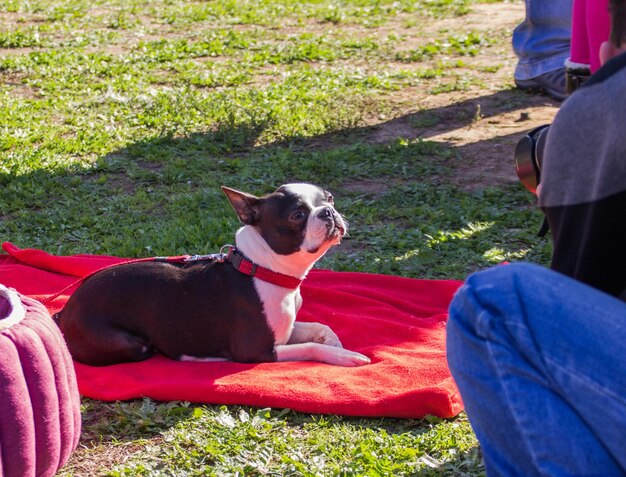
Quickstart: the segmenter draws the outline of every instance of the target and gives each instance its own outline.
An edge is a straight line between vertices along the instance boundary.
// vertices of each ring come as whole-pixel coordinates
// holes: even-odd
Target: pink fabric
[[[20,300],[25,309],[25,318],[0,332],[0,476],[9,477],[40,476],[53,476],[67,461],[78,443],[81,429],[80,401],[75,374],[71,359],[60,332],[43,305],[30,297],[19,295]],[[1,276],[0,283],[9,281]]]
[[[445,330],[448,304],[461,282],[442,280],[420,280],[373,274],[313,270],[301,287],[304,303],[297,319],[304,321],[315,321],[327,324],[337,333],[346,348],[360,352],[372,358],[372,364],[357,368],[346,368],[311,362],[247,364],[228,362],[209,363],[179,362],[158,356],[142,362],[103,367],[92,367],[75,363],[80,392],[85,396],[108,401],[147,397],[160,401],[179,400],[215,404],[237,404],[264,407],[290,408],[302,412],[365,416],[381,416],[416,418],[431,414],[441,417],[452,417],[464,409],[459,394],[448,369],[445,354]],[[61,310],[71,290],[55,298],[56,293],[92,271],[125,260],[115,257],[83,255],[66,257],[53,256],[39,250],[20,249],[6,242],[3,246],[8,255],[0,255],[0,280],[31,296],[44,300],[51,311]]]
[[[575,63],[590,65],[591,73],[595,72],[601,66],[599,54],[601,44],[609,39],[610,31],[610,18],[608,10],[608,0],[574,0],[572,23],[572,31],[570,60]]]

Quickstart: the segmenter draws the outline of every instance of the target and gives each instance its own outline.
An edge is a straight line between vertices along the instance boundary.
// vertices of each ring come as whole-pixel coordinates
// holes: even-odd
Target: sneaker
[[[557,101],[562,101],[567,97],[566,88],[566,79],[565,68],[564,67],[543,74],[535,78],[524,80],[515,79],[515,83],[518,89],[531,92],[535,91],[547,94],[548,96]]]

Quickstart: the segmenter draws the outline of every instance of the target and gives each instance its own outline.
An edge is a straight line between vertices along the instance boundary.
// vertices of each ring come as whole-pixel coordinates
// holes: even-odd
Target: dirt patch
[[[513,29],[524,18],[524,3],[489,3],[475,5],[468,15],[429,22],[416,28],[419,34],[402,42],[401,49],[406,50],[407,46],[472,31],[484,31],[498,39],[495,45],[485,45],[476,56],[464,56],[460,67],[448,66],[441,80],[441,84],[468,81],[468,86],[457,91],[434,94],[432,81],[418,81],[415,86],[384,94],[383,98],[364,98],[366,115],[360,119],[361,128],[356,132],[360,140],[375,144],[388,144],[399,139],[414,140],[420,138],[441,143],[453,149],[454,157],[448,160],[453,172],[452,182],[465,189],[473,189],[519,182],[514,167],[514,152],[516,144],[525,132],[542,124],[551,123],[559,107],[558,103],[545,96],[521,92],[514,87],[513,76],[516,60],[511,47],[510,38]],[[436,57],[430,62],[402,63],[390,61],[381,68],[385,71],[422,71],[430,67],[436,69],[451,59]],[[347,185],[357,191],[367,193],[385,190],[385,186],[376,181],[371,183]],[[404,32],[405,16],[375,31],[380,38],[382,30]],[[347,60],[342,67],[362,71],[366,74],[375,73],[367,63]],[[331,146],[332,141],[322,135],[309,145],[319,150]],[[352,34],[358,35],[357,30],[364,36],[373,34],[367,28],[352,26]]]
[[[518,180],[514,169],[513,154],[519,138],[527,131],[541,124],[551,123],[559,107],[558,103],[545,96],[528,94],[514,89],[513,72],[516,60],[508,41],[499,47],[484,47],[476,57],[464,57],[465,67],[454,71],[461,80],[465,74],[473,79],[473,84],[465,90],[439,94],[433,94],[420,85],[389,94],[384,111],[377,115],[363,118],[367,131],[365,141],[383,144],[399,139],[412,139],[421,138],[442,143],[454,148],[455,156],[449,161],[454,171],[453,181],[462,188],[472,189],[486,186],[514,183]],[[424,28],[425,34],[445,31],[451,34],[475,29],[489,31],[497,35],[509,34],[524,16],[523,3],[514,4],[492,3],[475,5],[470,14],[461,17],[444,19]],[[425,68],[421,62],[418,66],[408,65],[407,68],[416,67]],[[486,66],[497,65],[494,71]]]
[[[394,119],[382,122],[371,121],[371,132],[364,138],[370,142],[382,144],[399,139],[415,139],[420,138],[441,143],[454,148],[456,155],[449,161],[455,172],[453,181],[464,188],[473,188],[517,182],[513,161],[513,153],[518,140],[527,131],[541,124],[551,123],[559,104],[543,96],[530,95],[512,89],[489,94],[482,92],[470,92],[462,94],[445,94],[421,98],[416,90],[411,110],[403,98],[396,107]]]
[[[372,179],[370,180],[361,180],[353,182],[345,183],[342,185],[342,189],[349,192],[356,192],[363,195],[378,195],[384,193],[388,189],[388,185],[383,183],[377,179]]]
[[[515,27],[524,17],[524,5],[521,1],[514,3],[486,3],[473,5],[470,12],[462,17],[452,18],[445,18],[434,23],[440,31],[447,29],[456,29],[461,23],[466,30],[492,30],[504,27]]]
[[[134,443],[121,443],[117,445],[96,445],[93,447],[81,446],[73,453],[70,462],[60,472],[59,477],[80,476],[87,476],[104,475],[108,472],[116,465],[122,465],[132,457],[136,453],[145,449],[146,443]],[[159,445],[161,438],[154,438],[150,441],[150,445]],[[97,455],[97,459],[93,458]]]
[[[35,99],[40,97],[39,91],[24,82],[24,75],[11,72],[4,72],[0,71],[0,81],[3,87],[8,89],[13,97],[18,97],[30,99]],[[0,54],[1,56],[1,49]]]
[[[0,58],[4,58],[12,56],[16,56],[27,55],[35,50],[36,52],[35,48],[29,47],[17,47],[15,48],[0,48]]]

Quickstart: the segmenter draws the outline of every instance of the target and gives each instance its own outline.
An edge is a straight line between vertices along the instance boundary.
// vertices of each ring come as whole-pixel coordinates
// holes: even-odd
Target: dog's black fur
[[[264,314],[251,278],[243,275],[226,263],[198,262],[187,264],[146,262],[119,265],[103,271],[90,278],[73,294],[58,319],[72,355],[77,361],[97,366],[148,359],[156,350],[173,359],[181,359],[181,349],[189,356],[208,356],[243,362],[274,361],[274,337],[267,323],[257,318]],[[89,315],[89,327],[83,326],[82,321],[73,318]]]

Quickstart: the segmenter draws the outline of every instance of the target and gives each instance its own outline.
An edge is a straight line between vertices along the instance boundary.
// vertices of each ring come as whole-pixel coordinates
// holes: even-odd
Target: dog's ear
[[[242,223],[246,225],[253,225],[256,221],[260,203],[260,199],[253,195],[223,186],[220,187],[225,194],[237,213]]]

